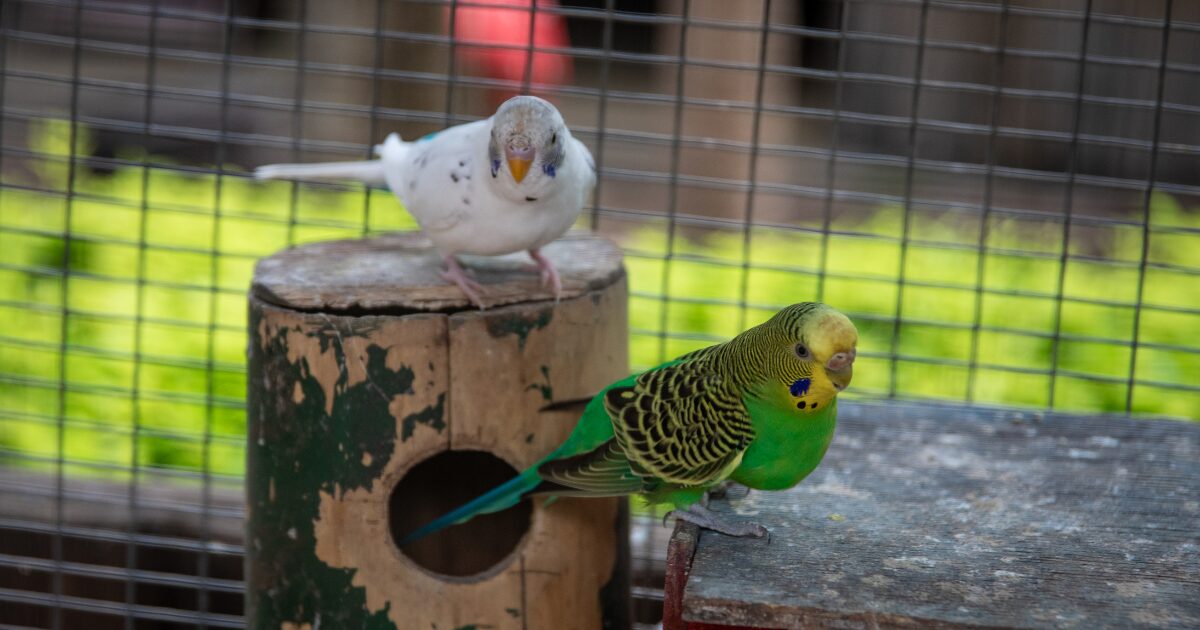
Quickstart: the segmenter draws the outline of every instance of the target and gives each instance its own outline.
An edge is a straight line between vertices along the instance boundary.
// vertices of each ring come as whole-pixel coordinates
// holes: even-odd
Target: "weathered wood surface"
[[[559,304],[534,291],[523,294],[527,302],[478,311],[435,275],[440,261],[409,236],[376,239],[331,243],[292,250],[262,262],[250,305],[250,348],[247,475],[247,621],[253,627],[429,628],[593,628],[628,625],[627,529],[617,500],[563,500],[545,508],[539,499],[522,514],[494,513],[398,549],[395,538],[511,477],[511,471],[466,491],[480,471],[451,468],[424,486],[401,485],[408,474],[445,451],[485,451],[517,470],[530,466],[566,438],[577,419],[567,411],[541,411],[549,403],[588,395],[627,373],[626,285],[618,249],[602,238],[576,237],[551,249],[570,290]],[[536,282],[536,274],[513,271],[512,291]],[[490,272],[480,271],[480,280],[489,287]],[[456,297],[435,297],[445,289]]]
[[[798,487],[785,493],[753,492],[744,498],[714,502],[715,509],[756,519],[772,530],[771,540],[743,540],[701,531],[682,598],[683,620],[740,626],[780,628],[831,625],[838,627],[1020,627],[1025,628],[1200,627],[1200,423],[1054,414],[897,403],[879,404],[843,403],[836,437],[823,465]]]
[[[429,240],[419,233],[393,233],[366,240],[346,240],[311,243],[281,252],[258,262],[251,292],[268,303],[300,310],[331,312],[352,312],[453,311],[473,308],[458,287],[441,279],[442,261]],[[612,285],[623,273],[621,251],[610,241],[597,236],[572,233],[544,247],[542,253],[555,263],[563,283],[562,299],[571,299]],[[553,293],[541,284],[539,274],[531,270],[532,260],[523,252],[501,257],[460,256],[460,260],[484,287],[481,296],[488,307],[514,303],[553,300]]]

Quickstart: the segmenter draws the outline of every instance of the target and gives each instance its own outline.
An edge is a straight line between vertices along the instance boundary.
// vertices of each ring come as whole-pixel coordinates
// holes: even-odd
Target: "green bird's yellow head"
[[[849,318],[835,309],[821,303],[805,302],[786,307],[766,322],[745,332],[730,343],[731,350],[741,356],[733,362],[741,364],[753,387],[768,396],[785,400],[803,412],[816,411],[826,406],[851,383],[858,339],[857,330]]]

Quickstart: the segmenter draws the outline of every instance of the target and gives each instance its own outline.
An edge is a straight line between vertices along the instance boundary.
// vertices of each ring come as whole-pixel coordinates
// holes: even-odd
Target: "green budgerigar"
[[[500,511],[531,495],[603,497],[639,493],[651,503],[673,504],[671,516],[732,536],[763,536],[767,531],[755,523],[723,521],[707,508],[706,492],[728,480],[756,489],[775,490],[793,487],[817,467],[833,438],[836,418],[836,395],[850,384],[856,354],[857,330],[845,315],[822,303],[801,303],[786,307],[766,322],[740,334],[728,342],[704,348],[610,385],[589,402],[574,431],[560,447],[509,481],[405,536],[403,545],[478,515]]]

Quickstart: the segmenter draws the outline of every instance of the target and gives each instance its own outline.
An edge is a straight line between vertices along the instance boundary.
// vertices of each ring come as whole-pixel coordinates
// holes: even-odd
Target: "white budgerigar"
[[[443,256],[447,267],[442,277],[457,284],[473,303],[482,308],[481,286],[466,273],[455,257],[459,254],[498,255],[527,250],[539,268],[543,282],[559,297],[562,283],[551,261],[538,250],[566,232],[576,220],[595,184],[595,163],[586,146],[572,137],[558,110],[546,100],[532,96],[516,96],[503,103],[491,118],[459,125],[408,143],[391,133],[376,149],[377,161],[267,165],[255,170],[258,179],[355,180],[370,184],[386,184],[396,194]]]

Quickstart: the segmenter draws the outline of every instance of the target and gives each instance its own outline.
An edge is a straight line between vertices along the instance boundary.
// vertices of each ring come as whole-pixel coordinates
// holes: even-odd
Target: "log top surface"
[[[474,308],[458,288],[439,277],[444,264],[429,240],[418,233],[395,233],[372,238],[318,242],[290,248],[258,261],[251,292],[257,297],[275,305],[294,309],[333,312],[454,311]],[[618,247],[609,239],[585,233],[572,233],[542,248],[542,252],[554,262],[563,282],[562,299],[569,299],[609,285],[623,276],[622,255]],[[484,287],[482,297],[489,306],[554,299],[551,290],[543,287],[528,255],[524,252],[498,257],[460,256],[460,260]]]
[[[839,627],[942,626],[1035,627],[1200,627],[1200,422],[1094,417],[931,405],[843,403],[836,437],[822,465],[796,488],[785,492],[755,492],[714,503],[714,509],[758,520],[772,531],[771,541],[736,539],[701,530],[683,596],[683,619],[733,625],[781,627],[831,623]],[[677,530],[676,539],[685,540],[692,532]]]

